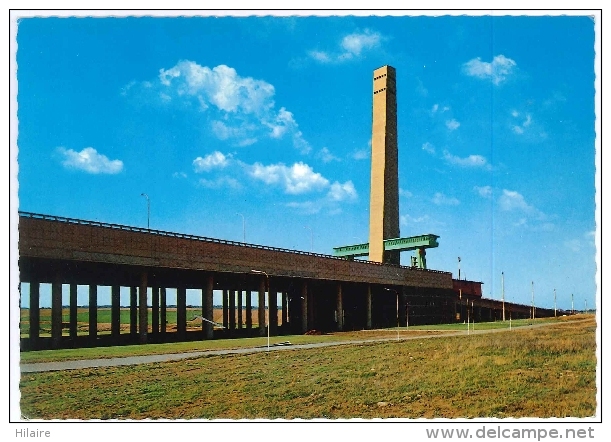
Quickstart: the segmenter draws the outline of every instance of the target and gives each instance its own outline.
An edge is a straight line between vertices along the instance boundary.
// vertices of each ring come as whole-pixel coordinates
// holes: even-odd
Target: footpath
[[[204,357],[268,352],[268,346],[259,346],[233,349],[212,350],[137,356],[114,358],[66,361],[20,364],[20,373],[28,373],[69,370],[89,368],[111,367],[177,361]],[[269,352],[273,352],[330,347],[344,345],[358,345],[392,341],[397,341],[396,337],[384,338],[327,342],[290,345],[292,344],[273,345],[269,347]],[[509,328],[470,331],[469,335],[475,335],[504,332],[509,332],[517,330],[538,328],[557,324],[555,321],[531,325]],[[457,332],[441,333],[437,335],[415,336],[411,337],[407,336],[400,337],[399,341],[430,339],[443,337],[462,336],[468,335],[467,331],[459,331]]]

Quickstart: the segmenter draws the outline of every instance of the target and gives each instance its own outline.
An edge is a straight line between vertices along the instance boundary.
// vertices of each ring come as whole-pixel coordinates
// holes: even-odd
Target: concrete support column
[[[186,335],[186,287],[177,287],[177,327],[178,335],[179,339],[184,339]]]
[[[137,333],[138,318],[137,305],[137,288],[133,286],[130,289],[130,334],[135,336]]]
[[[148,276],[146,272],[142,272],[141,277],[139,291],[139,342],[142,344],[146,344],[148,341],[148,309],[147,300]]]
[[[234,333],[233,332],[236,326],[236,321],[235,301],[236,293],[234,290],[230,290],[229,293],[229,327],[230,335]]]
[[[62,334],[62,286],[60,276],[58,274],[52,283],[52,304],[51,322],[52,348],[59,348],[60,346]]]
[[[252,330],[252,293],[250,290],[246,291],[246,329],[248,330],[248,334],[250,337]]]
[[[243,325],[243,312],[242,303],[243,293],[241,290],[237,292],[237,327],[238,329],[242,329]]]
[[[337,286],[336,310],[337,318],[337,331],[343,331],[344,327],[344,317],[343,300],[342,287],[341,283],[338,283]]]
[[[29,316],[30,326],[29,332],[30,344],[31,348],[33,349],[37,348],[40,332],[39,334],[40,326],[40,311],[39,307],[40,301],[39,302],[40,296],[40,285],[38,281],[30,281],[30,294],[29,292],[30,304]]]
[[[265,307],[265,294],[266,286],[265,288],[266,282],[265,277],[261,277],[259,284],[258,299],[258,312],[259,334],[261,336],[266,336],[266,330]]]
[[[89,287],[89,338],[91,342],[96,342],[97,338],[97,286],[98,285],[92,284]]]
[[[304,281],[302,286],[301,299],[301,321],[302,319],[301,329],[302,333],[306,333],[308,330],[308,291],[307,282]]]
[[[78,313],[77,306],[77,284],[71,282],[70,287],[70,297],[69,304],[70,308],[69,321],[70,322],[69,329],[69,334],[71,339],[75,340],[77,337],[77,325],[78,321],[77,317]]]
[[[270,334],[275,336],[278,334],[277,329],[277,294],[276,290],[272,288],[270,282],[270,287],[268,287],[268,313],[269,319],[268,319],[270,330]]]
[[[228,299],[229,297],[227,290],[223,290],[222,294],[223,320],[223,326],[226,330],[227,329],[229,325]]]
[[[166,333],[167,319],[167,305],[166,288],[161,286],[160,291],[160,333],[165,334]]]
[[[213,275],[209,275],[207,279],[205,291],[205,299],[202,304],[205,308],[203,313],[205,318],[209,320],[209,321],[213,321],[213,286],[214,282]],[[213,339],[213,324],[205,321],[204,327],[205,335],[206,339]]]
[[[371,285],[369,284],[367,285],[366,306],[366,328],[368,329],[372,329],[372,296]]]
[[[159,287],[152,287],[152,334],[159,334]]]
[[[407,289],[403,286],[399,296],[399,312],[398,310],[399,324],[401,326],[406,326],[407,322],[407,316],[406,318],[407,310]]]
[[[288,293],[286,292],[282,292],[282,316],[281,314],[282,322],[282,327],[286,332],[286,328],[288,320],[288,306],[287,299]]]
[[[111,336],[114,338],[118,338],[120,334],[120,286],[114,285],[111,289]]]

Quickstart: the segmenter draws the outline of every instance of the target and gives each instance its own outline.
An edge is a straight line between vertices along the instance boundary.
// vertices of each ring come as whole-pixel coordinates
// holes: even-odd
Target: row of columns
[[[149,339],[149,306],[147,301],[148,281],[148,274],[142,271],[139,287],[130,286],[130,335],[138,335],[139,343],[147,343]],[[270,327],[270,335],[276,335],[278,331],[277,293],[271,286],[267,275],[259,280],[258,295],[258,335],[263,336],[267,335],[266,324]],[[292,294],[297,298],[290,301],[290,308],[299,310],[300,327],[292,327],[292,331],[306,333],[314,325],[315,309],[315,300],[309,290],[307,281],[302,281],[298,290]],[[151,301],[151,331],[152,335],[165,334],[167,321],[166,288],[153,286]],[[229,330],[243,329],[242,310],[243,292],[239,290],[237,300],[238,320],[236,325],[236,290],[223,290],[223,326]],[[62,280],[58,278],[52,282],[52,321],[51,328],[52,346],[56,348],[60,347],[64,325],[62,321]],[[213,275],[207,275],[202,292],[202,329],[205,339],[212,339],[214,330],[213,317],[213,292],[214,280]],[[30,338],[35,349],[39,336],[40,317],[39,304],[39,282],[30,282]],[[120,337],[120,286],[114,284],[111,288],[111,337]],[[177,287],[177,333],[179,341],[186,337],[186,287]],[[93,345],[97,338],[97,285],[89,285],[89,339]],[[74,340],[77,336],[77,284],[70,284],[70,309],[69,336]],[[336,284],[336,327],[338,331],[344,330],[345,324],[344,312],[343,287],[341,283]],[[289,324],[294,315],[289,313],[289,296],[285,290],[282,294],[282,309],[281,316],[282,324]],[[366,297],[366,328],[372,328],[372,290],[368,283]],[[252,293],[247,291],[245,329],[252,330]],[[266,292],[268,297],[268,306],[269,320],[265,319],[265,296]]]

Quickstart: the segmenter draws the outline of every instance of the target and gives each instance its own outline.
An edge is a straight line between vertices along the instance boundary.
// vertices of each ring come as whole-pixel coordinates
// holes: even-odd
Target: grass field
[[[20,382],[22,415],[27,418],[54,419],[167,419],[342,418],[379,418],[567,417],[591,417],[596,411],[596,392],[595,321],[593,315],[559,319],[556,324],[541,328],[520,328],[504,333],[395,341],[304,350],[200,358],[168,363],[30,374],[23,374]]]
[[[102,335],[111,333],[111,309],[104,307],[97,310],[97,333]],[[89,334],[89,315],[88,308],[79,307],[77,310],[77,336],[84,336]],[[51,308],[40,308],[40,337],[51,337]],[[201,308],[187,308],[187,329],[201,329],[201,321],[189,321],[193,318],[202,314]],[[29,309],[21,309],[20,315],[20,327],[21,337],[29,337]],[[130,329],[130,309],[123,307],[120,310],[120,327],[121,333],[128,333]],[[166,328],[169,332],[176,331],[177,317],[177,310],[175,307],[166,309],[166,319],[167,323]],[[64,336],[69,336],[69,331],[68,326],[70,318],[70,313],[69,308],[62,309],[62,320],[64,327],[62,332]],[[223,323],[223,312],[222,308],[215,308],[213,312],[213,320],[218,323]],[[256,308],[252,312],[252,316],[253,326],[258,326],[258,314]],[[150,332],[152,329],[152,311],[149,307],[148,312],[148,326]],[[242,309],[242,320],[245,328],[246,318],[246,310]],[[281,324],[281,311],[278,311],[278,324]],[[237,316],[238,311],[236,309],[236,325],[238,321]],[[266,310],[266,322],[268,319],[268,311]]]

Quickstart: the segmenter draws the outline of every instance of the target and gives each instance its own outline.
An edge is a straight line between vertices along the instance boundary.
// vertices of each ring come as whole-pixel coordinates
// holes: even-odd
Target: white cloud
[[[438,104],[434,104],[431,110],[431,113],[435,114],[437,111],[439,107],[439,105]]]
[[[519,116],[519,112],[515,110],[513,110],[512,109],[511,114],[513,117],[517,117]]]
[[[399,196],[405,197],[408,198],[412,197],[413,195],[410,191],[400,188],[399,191]]]
[[[517,65],[515,61],[502,55],[496,55],[491,62],[484,62],[478,57],[463,64],[463,72],[467,75],[486,80],[491,80],[493,84],[498,85],[507,79],[514,71]]]
[[[527,212],[531,212],[535,209],[533,207],[527,204],[523,196],[519,192],[503,189],[503,192],[499,199],[499,203],[501,210],[506,211],[510,211],[517,210]]]
[[[400,215],[400,224],[403,225],[409,225],[410,223],[417,224],[425,223],[430,221],[430,217],[428,215],[424,215],[419,217],[413,217],[408,214],[404,215]]]
[[[524,133],[527,128],[531,126],[532,122],[532,118],[531,114],[526,114],[526,118],[521,123],[517,124],[513,124],[512,127],[513,132],[520,135]],[[516,111],[512,111],[512,116],[515,118],[519,117],[520,114]]]
[[[331,186],[327,195],[329,199],[333,201],[356,200],[357,198],[357,193],[351,180],[342,184],[336,181]]]
[[[369,158],[370,156],[370,149],[359,149],[361,150],[357,150],[352,153],[352,158],[356,160],[364,160]]]
[[[432,200],[433,203],[437,205],[450,205],[452,206],[461,204],[459,200],[453,197],[448,197],[442,193],[438,192],[436,192]]]
[[[430,142],[426,142],[422,145],[422,149],[428,153],[431,154],[435,154],[435,147]]]
[[[451,154],[446,150],[443,155],[444,160],[451,164],[456,165],[463,167],[476,168],[482,168],[487,170],[491,170],[491,167],[486,158],[480,155],[470,155],[464,158],[459,157]]]
[[[166,106],[175,103],[182,107],[194,106],[197,112],[206,113],[211,120],[212,133],[222,140],[233,140],[237,146],[248,146],[263,137],[278,139],[290,137],[295,148],[302,152],[306,153],[311,149],[299,129],[293,114],[283,107],[276,111],[274,86],[263,80],[240,76],[235,69],[225,65],[220,65],[213,68],[202,66],[193,61],[185,60],[179,62],[172,68],[160,70],[157,82],[148,87],[141,83],[141,91],[151,89]],[[124,95],[133,90],[135,86],[130,83],[124,89]]]
[[[232,155],[225,156],[222,152],[216,151],[204,157],[197,157],[193,162],[195,172],[207,172],[213,169],[218,168],[223,168],[227,166]]]
[[[321,190],[329,186],[329,181],[319,173],[314,172],[310,166],[301,162],[298,162],[289,167],[281,163],[265,166],[260,163],[256,163],[248,167],[248,171],[250,176],[267,184],[277,184],[281,185],[286,193],[291,194],[299,194],[309,192],[315,190]]]
[[[491,186],[485,186],[481,187],[477,186],[474,186],[474,191],[478,193],[481,197],[486,198],[490,198],[492,195],[492,190]]]
[[[98,153],[93,147],[88,147],[79,152],[62,147],[58,147],[57,151],[62,158],[62,165],[67,168],[81,170],[93,174],[116,174],[121,172],[123,168],[123,162],[120,160],[109,160],[105,155]]]
[[[171,175],[175,178],[187,178],[187,174],[183,172],[175,172]]]
[[[447,120],[445,123],[447,128],[451,131],[455,130],[460,126],[460,122],[459,122],[455,119],[450,119],[452,120]]]
[[[379,33],[366,29],[362,32],[357,32],[347,35],[342,38],[337,51],[333,52],[314,50],[308,51],[308,56],[314,60],[321,63],[339,63],[360,57],[365,52],[379,47],[383,38]]]
[[[340,159],[332,154],[327,147],[323,147],[317,154],[316,156],[321,159],[324,163],[328,163],[334,161],[340,161]]]

